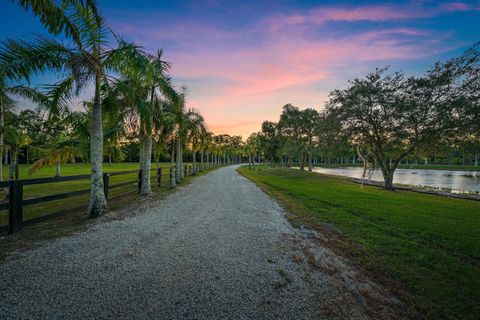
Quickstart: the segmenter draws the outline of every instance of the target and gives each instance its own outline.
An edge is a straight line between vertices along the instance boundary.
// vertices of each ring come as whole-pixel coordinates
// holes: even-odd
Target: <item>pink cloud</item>
[[[447,3],[443,5],[442,4],[442,9],[446,11],[466,11],[474,9],[474,8],[467,4],[459,2],[453,2],[451,3]],[[478,8],[477,9],[478,11]]]
[[[343,21],[347,22],[364,21],[371,21],[378,22],[402,20],[414,19],[432,17],[448,12],[475,10],[480,10],[478,7],[474,7],[468,4],[460,2],[453,2],[444,4],[438,7],[425,7],[418,3],[411,3],[407,5],[396,5],[392,4],[380,5],[349,6],[319,7],[303,13],[283,14],[278,14],[270,16],[260,21],[259,28],[272,32],[276,32],[291,27],[307,25],[321,25],[331,21]]]
[[[421,30],[404,28],[366,32],[352,36],[315,42],[302,38],[284,38],[269,42],[257,47],[235,52],[212,50],[176,55],[174,63],[174,75],[179,78],[193,78],[204,79],[211,78],[224,79],[223,84],[210,88],[214,94],[199,97],[193,87],[191,91],[192,100],[188,104],[199,108],[205,115],[211,129],[217,132],[232,132],[240,134],[252,131],[252,124],[256,123],[256,131],[264,119],[276,120],[283,104],[290,102],[321,109],[329,91],[339,84],[334,79],[341,76],[336,69],[358,64],[366,67],[368,63],[379,61],[409,60],[422,58],[443,49],[439,45],[440,40],[431,40],[438,37]],[[429,37],[418,44],[406,44],[397,39],[396,36],[415,37]],[[328,90],[315,89],[316,83],[327,83]],[[248,117],[248,123],[240,121],[236,117]]]
[[[466,10],[464,3],[452,3],[439,8],[425,9],[413,4],[407,6],[387,5],[367,6],[351,8],[341,7],[320,7],[307,12],[270,16],[241,30],[227,30],[190,21],[183,21],[168,25],[168,30],[157,27],[157,21],[144,21],[132,23],[116,23],[115,29],[137,37],[136,41],[156,46],[159,41],[172,41],[183,49],[166,50],[166,60],[173,62],[173,76],[189,86],[188,106],[200,109],[207,120],[210,129],[217,133],[241,134],[245,137],[252,132],[258,130],[263,120],[277,120],[282,105],[290,102],[303,107],[322,108],[330,90],[344,84],[346,79],[354,75],[363,74],[371,68],[371,64],[383,64],[401,60],[414,60],[447,50],[441,40],[445,35],[426,30],[399,27],[378,29],[360,32],[354,31],[337,36],[311,37],[309,24],[323,24],[329,21],[386,21],[430,17],[445,12]]]

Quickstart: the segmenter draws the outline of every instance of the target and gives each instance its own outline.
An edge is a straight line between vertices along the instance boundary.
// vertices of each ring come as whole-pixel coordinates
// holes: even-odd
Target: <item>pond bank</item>
[[[394,189],[397,190],[408,191],[427,194],[448,197],[469,200],[480,201],[480,195],[470,194],[457,193],[453,193],[445,191],[426,189],[417,188],[398,184],[394,184]],[[383,188],[383,183],[378,181],[369,180],[354,178],[347,178],[347,180],[358,184],[362,184],[366,185],[379,187]]]

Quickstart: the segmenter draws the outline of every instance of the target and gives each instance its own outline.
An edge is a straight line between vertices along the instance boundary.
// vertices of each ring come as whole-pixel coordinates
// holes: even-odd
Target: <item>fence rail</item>
[[[78,175],[48,178],[40,178],[21,180],[12,180],[0,182],[0,188],[8,188],[8,202],[0,203],[0,210],[4,210],[8,209],[8,225],[0,226],[0,231],[8,231],[8,233],[13,233],[20,230],[23,226],[46,220],[53,217],[80,209],[85,207],[85,205],[56,212],[26,220],[23,219],[23,208],[26,206],[83,195],[89,193],[91,189],[85,189],[32,198],[24,199],[24,186],[31,185],[45,184],[90,179],[91,175],[87,174],[85,175]],[[107,173],[103,173],[103,179],[105,196],[108,202],[109,196],[109,190],[136,184],[138,187],[136,191],[128,192],[117,195],[111,199],[115,198],[136,192],[140,193],[143,171],[141,170],[130,170]],[[124,175],[133,174],[138,172],[138,177],[134,180],[127,181],[111,185],[110,182],[110,177]],[[162,169],[168,168],[152,168],[151,171],[155,171],[155,175],[150,178],[155,178],[159,187],[162,183]],[[174,170],[170,166],[169,170]]]

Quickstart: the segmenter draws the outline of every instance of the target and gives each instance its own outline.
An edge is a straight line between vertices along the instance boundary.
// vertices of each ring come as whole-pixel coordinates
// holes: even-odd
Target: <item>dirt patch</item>
[[[303,267],[305,280],[316,284],[322,279],[326,279],[326,286],[330,288],[327,293],[323,292],[317,292],[317,298],[327,319],[343,319],[352,318],[351,311],[361,305],[363,315],[372,319],[397,319],[406,317],[401,313],[401,303],[394,292],[369,276],[367,272],[353,264],[349,259],[338,254],[326,246],[318,235],[300,235],[293,238],[286,238],[284,242],[291,243],[287,250],[292,251],[292,260]]]

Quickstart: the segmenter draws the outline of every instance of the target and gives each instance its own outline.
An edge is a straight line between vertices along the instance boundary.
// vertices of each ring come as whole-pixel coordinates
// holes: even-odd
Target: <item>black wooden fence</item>
[[[28,185],[47,184],[60,182],[90,179],[90,174],[79,175],[49,178],[43,178],[20,180],[13,180],[0,182],[0,188],[8,188],[8,193],[9,197],[8,202],[0,203],[0,211],[8,209],[8,225],[0,228],[2,231],[6,230],[10,233],[20,230],[23,225],[27,225],[42,221],[52,217],[71,212],[80,208],[71,208],[26,220],[23,219],[23,207],[36,204],[88,194],[90,189],[85,189],[51,195],[25,199],[23,195],[24,187]],[[130,170],[126,171],[103,173],[104,190],[107,201],[109,197],[109,190],[129,185],[138,184],[138,191],[140,193],[143,170]],[[138,173],[138,179],[127,181],[111,185],[110,182],[110,177],[115,176],[124,175]],[[151,177],[156,179],[157,185],[161,187],[162,179],[162,168],[155,168],[151,171],[156,171],[156,175]],[[115,198],[128,194],[136,191],[116,195]]]

